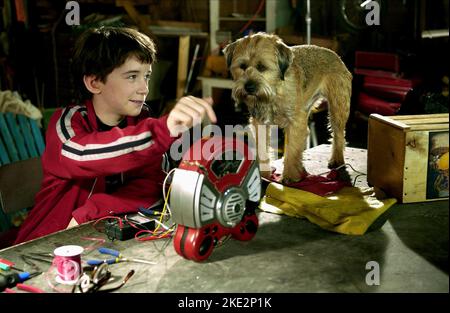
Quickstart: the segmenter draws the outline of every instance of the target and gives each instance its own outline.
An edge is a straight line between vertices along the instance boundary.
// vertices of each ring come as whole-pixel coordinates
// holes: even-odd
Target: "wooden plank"
[[[424,130],[443,130],[448,128],[449,120],[449,114],[437,114],[421,115],[413,116],[415,115],[393,116],[384,116],[377,114],[371,114],[370,117],[384,122],[384,123],[392,125],[394,127],[402,129],[405,131]]]
[[[402,120],[393,119],[389,116],[383,116],[379,114],[370,114],[369,119],[377,120],[386,124],[388,124],[396,128],[401,129],[405,131],[409,130],[411,128],[407,124],[401,121]]]
[[[201,23],[187,22],[181,21],[161,20],[151,21],[151,25],[165,26],[170,27],[188,29],[202,30],[202,25]]]
[[[18,152],[14,143],[13,137],[11,135],[10,130],[9,130],[3,113],[0,113],[0,134],[2,135],[5,145],[7,153],[8,152],[10,160],[13,162],[19,161],[20,159]]]
[[[177,100],[183,96],[186,83],[187,76],[188,70],[189,47],[190,43],[190,36],[180,36],[179,39],[178,63],[177,83],[176,96]]]
[[[26,148],[24,139],[20,131],[14,114],[10,112],[4,114],[9,128],[10,129],[12,134],[21,160],[29,159],[29,155]]]
[[[125,5],[127,3],[132,3],[134,5],[147,5],[151,4],[152,1],[146,0],[116,0],[116,6],[120,7]]]
[[[38,157],[38,153],[36,149],[34,140],[27,117],[23,115],[18,115],[17,117],[19,122],[20,128],[23,136],[25,140],[26,146],[30,156],[33,157]]]
[[[4,145],[3,140],[1,136],[0,137],[0,165],[10,164],[10,160],[8,154],[6,150],[5,143]]]
[[[31,129],[34,139],[38,152],[39,155],[42,155],[44,151],[45,147],[43,136],[39,127],[36,120],[30,119],[29,121]]]
[[[425,201],[426,197],[427,171],[428,165],[428,141],[429,137],[428,132],[423,131],[417,132],[406,132],[405,157],[403,184],[402,202],[407,203]]]
[[[443,123],[445,124],[427,124],[415,125],[411,125],[411,131],[430,130],[436,130],[434,131],[441,130],[446,130],[449,128],[449,124],[447,123]]]
[[[131,1],[117,1],[116,4],[118,6],[123,6],[129,16],[130,16],[134,23],[135,23],[140,26],[141,20],[140,14],[139,13],[134,6],[134,3]]]
[[[431,117],[427,118],[419,119],[403,120],[403,122],[409,125],[434,124],[444,123],[448,123],[449,121],[448,117],[444,117],[436,118]]]
[[[139,4],[135,1],[127,0],[116,0],[116,6],[120,7],[124,7],[125,10],[130,17],[136,25],[138,25],[140,31],[147,35],[148,36],[155,41],[156,41],[156,37],[155,36],[151,31],[149,27],[149,21],[145,18],[138,12],[134,6]]]
[[[405,138],[403,129],[397,127],[380,119],[375,118],[371,115],[369,119],[367,173],[367,178],[369,185],[377,187],[381,189],[389,195],[401,200],[403,193],[403,170],[405,159],[404,146],[405,148]]]
[[[210,35],[210,53],[213,55],[219,55],[219,46],[217,42],[216,31],[219,30],[220,26],[219,14],[220,8],[219,9],[220,2],[217,0],[209,0],[209,21],[210,25],[209,29]]]
[[[410,120],[419,119],[430,118],[430,116],[432,116],[436,118],[442,118],[449,117],[449,114],[447,113],[440,113],[438,114],[434,114],[416,115],[401,115],[391,116],[388,118],[395,120]]]

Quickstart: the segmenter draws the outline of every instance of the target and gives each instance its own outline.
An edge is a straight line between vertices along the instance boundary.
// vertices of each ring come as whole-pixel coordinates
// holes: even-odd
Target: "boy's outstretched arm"
[[[207,118],[213,123],[217,122],[216,116],[212,108],[213,100],[212,98],[208,98],[202,99],[191,96],[187,96],[180,99],[169,114],[167,121],[167,126],[172,137],[176,137],[185,131],[200,123]]]
[[[101,132],[91,132],[86,129],[85,122],[86,109],[80,106],[64,109],[60,114],[52,117],[47,134],[47,150],[50,150],[46,154],[47,164],[51,164],[47,170],[56,176],[64,178],[86,178],[109,175],[130,170],[148,163],[153,158],[166,152],[175,138],[184,131],[208,117],[213,123],[217,120],[211,105],[213,99],[204,99],[188,96],[179,100],[169,115],[159,119],[146,119],[133,126],[129,126],[123,129],[115,128],[109,131]]]

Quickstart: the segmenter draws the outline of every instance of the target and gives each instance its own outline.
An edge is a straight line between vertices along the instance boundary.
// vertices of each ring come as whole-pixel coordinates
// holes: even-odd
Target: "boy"
[[[36,195],[35,205],[19,231],[15,244],[106,216],[138,211],[138,207],[148,207],[160,200],[164,175],[162,168],[163,155],[181,132],[200,122],[207,115],[212,122],[216,121],[211,99],[188,97],[181,98],[168,115],[158,119],[150,118],[144,102],[148,93],[148,83],[155,58],[155,44],[145,35],[135,30],[126,28],[102,27],[89,30],[82,34],[76,43],[73,61],[74,79],[78,84],[84,104],[58,110],[51,118],[46,133],[46,148],[42,158],[44,176],[40,192]]]

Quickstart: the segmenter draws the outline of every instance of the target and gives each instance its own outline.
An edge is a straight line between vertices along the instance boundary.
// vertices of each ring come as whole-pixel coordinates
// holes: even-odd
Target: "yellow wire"
[[[160,227],[160,226],[162,223],[163,218],[164,218],[167,207],[168,200],[171,190],[172,185],[170,185],[166,196],[163,209],[160,217],[159,222],[157,226],[153,232],[156,233],[156,232]]]

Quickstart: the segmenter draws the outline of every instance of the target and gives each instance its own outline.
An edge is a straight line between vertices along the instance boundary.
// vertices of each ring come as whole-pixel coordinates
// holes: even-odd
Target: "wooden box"
[[[448,169],[449,145],[449,114],[410,115],[398,116],[384,116],[373,114],[369,116],[368,143],[368,151],[367,178],[369,185],[379,188],[389,196],[394,197],[400,202],[405,203],[448,199],[449,189],[448,185],[449,175]]]

